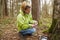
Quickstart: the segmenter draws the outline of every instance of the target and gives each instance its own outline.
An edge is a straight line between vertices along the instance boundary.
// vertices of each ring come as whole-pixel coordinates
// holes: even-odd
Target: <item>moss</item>
[[[57,33],[54,34],[53,33],[50,40],[60,40],[60,35]]]
[[[57,20],[58,19],[53,19],[52,24],[49,30],[49,33],[53,33],[52,32],[56,24]]]

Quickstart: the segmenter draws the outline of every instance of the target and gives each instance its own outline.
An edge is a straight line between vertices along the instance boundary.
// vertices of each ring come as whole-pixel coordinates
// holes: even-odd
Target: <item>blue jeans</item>
[[[31,28],[29,29],[20,31],[21,34],[24,35],[31,34],[32,36],[32,32],[33,34],[36,30],[36,28]]]

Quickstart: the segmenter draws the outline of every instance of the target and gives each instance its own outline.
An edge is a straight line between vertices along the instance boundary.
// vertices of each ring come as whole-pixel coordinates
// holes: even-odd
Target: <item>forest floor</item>
[[[18,31],[17,30],[16,23],[16,19],[14,18],[3,18],[5,19],[0,19],[0,40],[22,40],[20,36],[19,35]],[[42,27],[38,29],[37,30],[38,33],[35,34],[35,36],[28,37],[27,40],[38,40],[40,35],[43,35],[42,30],[45,29],[46,29],[46,27]],[[37,36],[36,37],[36,35],[37,35]]]

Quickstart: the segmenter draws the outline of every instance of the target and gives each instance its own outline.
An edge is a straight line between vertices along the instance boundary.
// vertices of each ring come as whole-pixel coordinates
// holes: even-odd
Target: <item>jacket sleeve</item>
[[[18,29],[19,31],[20,29],[23,30],[28,28],[31,27],[31,24],[26,23],[23,18],[22,15],[19,14],[17,17],[17,21]]]
[[[32,15],[30,12],[30,22],[28,23],[33,24],[35,23],[35,20],[33,20]]]

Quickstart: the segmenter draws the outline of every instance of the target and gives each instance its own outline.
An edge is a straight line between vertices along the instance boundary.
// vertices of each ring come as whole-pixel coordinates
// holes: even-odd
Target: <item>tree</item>
[[[0,18],[3,18],[4,14],[2,14],[6,11],[3,11],[5,7],[4,4],[4,0],[0,0]]]
[[[40,24],[40,0],[32,0],[32,15],[33,19],[38,21],[39,25]],[[39,31],[39,26],[38,24],[37,26],[36,29],[37,27],[37,32],[35,33],[39,34],[38,29]]]
[[[33,0],[32,1],[32,15],[33,19],[39,21],[40,17],[40,0],[35,0],[37,1]]]
[[[4,0],[5,8],[5,15],[8,16],[7,4],[7,0]]]
[[[4,10],[3,8],[3,14],[4,16],[8,16],[8,15],[7,11],[8,13],[7,6],[7,0],[3,0],[4,4],[3,6]]]
[[[2,8],[1,10],[2,6],[2,0],[0,0],[0,17],[1,19],[1,15],[2,11],[1,12]]]
[[[7,6],[7,0],[0,0],[0,17],[3,18],[4,16],[8,16],[8,14],[7,11],[8,13]]]
[[[49,30],[50,34],[51,32],[52,34],[50,38],[50,40],[60,40],[60,0],[54,0],[54,4],[53,15],[53,19],[51,27]]]

